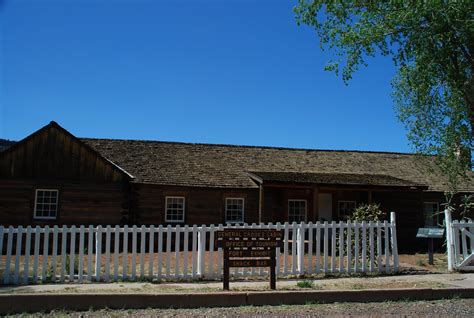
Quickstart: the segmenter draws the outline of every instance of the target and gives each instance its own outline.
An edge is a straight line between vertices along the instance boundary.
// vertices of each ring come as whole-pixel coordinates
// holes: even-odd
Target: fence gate
[[[447,241],[448,261],[448,270],[470,271],[474,271],[474,222],[458,221],[456,220],[452,221],[451,212],[448,208],[445,212]]]

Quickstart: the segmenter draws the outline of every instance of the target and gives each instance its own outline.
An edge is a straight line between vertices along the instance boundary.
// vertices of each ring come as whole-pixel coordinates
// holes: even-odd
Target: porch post
[[[259,187],[259,213],[258,222],[261,223],[263,222],[263,218],[264,200],[264,193],[263,182]],[[275,220],[271,220],[272,222]]]

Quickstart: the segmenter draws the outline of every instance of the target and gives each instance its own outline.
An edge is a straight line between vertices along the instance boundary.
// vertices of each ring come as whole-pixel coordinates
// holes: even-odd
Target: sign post
[[[433,257],[434,247],[434,238],[443,238],[444,232],[444,228],[439,228],[434,227],[430,228],[419,228],[416,237],[419,238],[424,238],[429,239],[428,244],[428,261],[429,265],[433,265],[434,263]]]
[[[224,277],[223,286],[224,290],[229,290],[230,267],[270,267],[270,289],[276,289],[276,248],[281,248],[283,240],[283,231],[279,230],[263,229],[227,229],[216,232],[217,245],[223,248]]]

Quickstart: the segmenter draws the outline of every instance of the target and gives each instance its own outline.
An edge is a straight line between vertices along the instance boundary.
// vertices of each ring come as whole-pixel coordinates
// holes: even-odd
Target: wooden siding
[[[225,197],[241,197],[245,199],[244,216],[244,221],[248,223],[258,223],[259,195],[259,189],[225,189],[182,187],[162,186],[147,184],[132,184],[132,199],[134,203],[131,212],[135,215],[137,224],[165,224],[165,200],[166,196],[181,196],[185,197],[185,223],[190,225],[197,224],[216,224],[225,222]]]
[[[123,186],[121,183],[102,183],[72,182],[17,180],[0,180],[0,224],[5,226],[12,225],[71,225],[122,224],[126,222],[127,215],[128,211],[122,207],[124,199]],[[59,189],[59,196],[58,217],[54,220],[40,220],[34,218],[34,212],[35,190],[39,188]]]
[[[71,180],[81,181],[87,180],[117,182],[127,179],[126,174],[76,138],[60,127],[53,124],[50,124],[0,154],[0,178],[23,179],[48,179]]]

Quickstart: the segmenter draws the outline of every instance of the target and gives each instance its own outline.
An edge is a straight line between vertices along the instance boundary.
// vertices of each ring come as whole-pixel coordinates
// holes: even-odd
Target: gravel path
[[[304,317],[384,317],[388,316],[395,317],[474,317],[474,299],[448,299],[450,300],[407,302],[357,303],[316,304],[293,306],[278,306],[215,308],[185,309],[171,309],[161,310],[157,309],[135,310],[105,310],[82,312],[53,312],[49,314],[18,315],[24,317],[98,317],[193,317],[197,316],[214,317],[293,317],[297,316]]]

